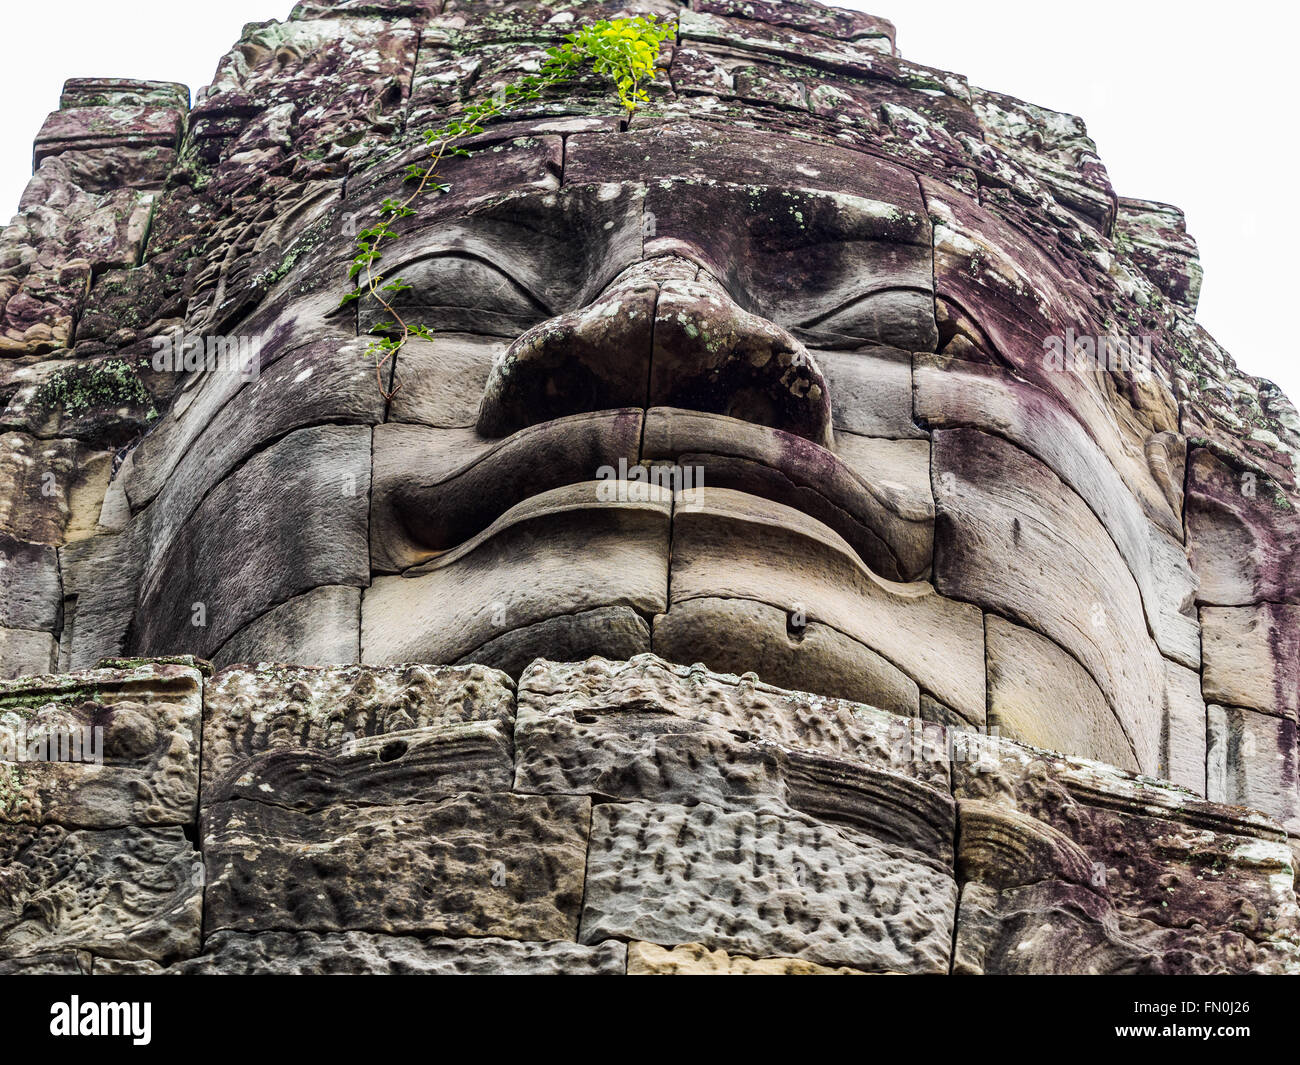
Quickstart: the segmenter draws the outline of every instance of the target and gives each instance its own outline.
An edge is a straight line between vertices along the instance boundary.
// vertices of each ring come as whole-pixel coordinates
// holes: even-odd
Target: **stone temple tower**
[[[1300,709],[1298,414],[1274,385],[1245,375],[1194,319],[1201,269],[1177,208],[1116,195],[1082,123],[902,57],[889,21],[808,1],[306,0],[283,21],[250,24],[194,101],[180,84],[73,78],[35,140],[35,173],[0,244],[0,676],[0,972],[1282,972],[1299,970],[1297,713]],[[575,27],[638,13],[671,23],[648,99],[629,117],[592,69],[535,99],[513,98],[439,168],[439,182],[385,249],[384,273],[410,283],[394,306],[429,329],[377,370],[368,339],[386,326],[373,300],[342,303],[355,244],[430,151],[422,135],[532,70]]]

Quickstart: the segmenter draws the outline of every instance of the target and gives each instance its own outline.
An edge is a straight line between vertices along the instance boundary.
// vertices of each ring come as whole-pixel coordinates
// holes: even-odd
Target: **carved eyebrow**
[[[407,263],[408,268],[428,261],[440,259],[457,259],[476,263],[488,269],[500,277],[504,286],[509,286],[519,295],[531,304],[533,308],[548,318],[555,317],[556,313],[536,294],[517,278],[512,276],[490,259],[474,252],[456,249],[449,249],[442,251],[436,251],[414,258]]]
[[[932,290],[921,286],[880,284],[859,293],[828,310],[796,324],[795,328],[810,330],[838,314],[882,293],[914,293],[932,297]]]

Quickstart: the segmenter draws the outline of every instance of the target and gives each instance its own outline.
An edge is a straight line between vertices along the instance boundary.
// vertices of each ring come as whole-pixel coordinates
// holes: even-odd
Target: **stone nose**
[[[502,437],[530,425],[573,414],[615,408],[668,406],[724,415],[787,431],[827,447],[832,443],[830,398],[823,375],[803,345],[781,327],[740,307],[711,275],[685,258],[667,256],[638,263],[623,273],[592,304],[541,323],[516,340],[491,370],[480,408],[477,430],[486,437]]]

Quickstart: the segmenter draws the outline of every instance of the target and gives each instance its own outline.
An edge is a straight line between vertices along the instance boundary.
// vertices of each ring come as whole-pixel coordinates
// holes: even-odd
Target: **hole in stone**
[[[806,618],[801,611],[792,611],[787,616],[787,637],[796,643],[803,640],[806,634],[807,623]]]
[[[406,754],[408,749],[408,744],[404,741],[394,741],[384,745],[379,752],[378,759],[381,762],[391,762],[400,758]]]

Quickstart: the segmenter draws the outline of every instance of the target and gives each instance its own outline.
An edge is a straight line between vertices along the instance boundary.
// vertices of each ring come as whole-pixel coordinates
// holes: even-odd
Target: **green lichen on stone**
[[[268,288],[284,278],[304,255],[317,247],[323,240],[329,231],[329,219],[314,224],[293,241],[277,266],[254,276],[253,281]],[[299,287],[305,292],[312,283],[309,278]]]
[[[152,321],[154,303],[145,297],[144,287],[141,282],[145,280],[144,271],[136,268],[115,277],[108,273],[97,281],[92,300],[97,307],[105,309],[103,313],[110,313],[117,324],[133,329],[141,329]]]
[[[901,79],[904,85],[914,90],[938,92],[947,95],[947,89],[942,83],[934,79],[915,73],[910,72],[903,75]]]
[[[13,764],[0,765],[0,817],[9,818],[29,802],[22,793],[24,784],[24,773],[21,766]]]
[[[96,669],[109,669],[123,671],[149,666],[170,665],[177,665],[196,669],[205,676],[212,676],[216,670],[210,661],[187,654],[177,655],[128,657],[113,657],[100,659],[96,664]]]
[[[97,686],[75,686],[61,691],[39,690],[24,687],[19,683],[8,685],[11,690],[7,692],[0,688],[0,712],[13,712],[28,718],[39,709],[48,705],[63,706],[79,706],[85,702],[101,703],[100,690]]]
[[[67,416],[75,417],[91,409],[105,407],[146,406],[150,420],[158,415],[152,404],[152,397],[132,366],[122,359],[108,359],[91,365],[65,367],[50,375],[38,388],[33,401],[38,408],[50,411],[60,408]]]
[[[165,185],[169,188],[188,186],[196,192],[201,192],[211,181],[210,168],[197,156],[194,143],[188,137],[183,144],[179,157],[168,173]]]

